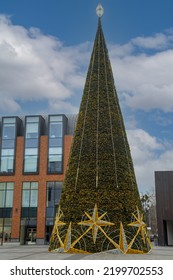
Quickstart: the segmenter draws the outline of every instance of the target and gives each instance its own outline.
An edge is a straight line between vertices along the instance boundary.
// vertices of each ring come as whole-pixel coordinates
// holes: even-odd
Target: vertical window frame
[[[1,192],[4,192],[4,199],[2,207],[0,207],[1,208],[5,209],[8,208],[13,208],[14,192],[14,182],[0,182],[0,194],[1,196]],[[12,193],[12,195],[11,204],[9,205],[7,205],[7,200],[8,194],[6,193]],[[4,185],[3,189],[1,185],[4,184]],[[9,185],[12,184],[11,186]]]
[[[40,145],[41,127],[41,123],[42,117],[39,115],[28,115],[30,116],[25,116],[25,120],[24,137],[24,147],[23,164],[23,173],[24,175],[29,174],[39,174],[39,167],[40,149]],[[30,138],[26,137],[27,135],[27,124],[33,124],[36,123],[38,124],[38,136],[36,137]],[[27,157],[29,159],[30,156],[30,160],[35,158],[36,156],[36,170],[27,171],[25,168],[26,168],[26,163],[25,161]],[[37,145],[37,147],[27,147],[27,141],[28,139],[36,141]],[[29,149],[37,149],[37,153],[32,155],[27,155]],[[38,121],[31,121],[35,118],[38,118]],[[32,120],[30,121],[26,121],[28,120]]]
[[[22,208],[27,208],[34,207],[38,208],[38,187],[38,182],[34,181],[29,181],[31,182],[26,181],[28,182],[23,182],[22,185]],[[37,206],[32,206],[31,203],[31,198],[32,194],[31,194],[33,190],[37,190]],[[28,202],[29,200],[29,205],[27,206],[23,206],[23,197],[24,191],[30,192],[29,193],[29,198]],[[36,183],[37,185],[37,187],[36,185],[33,189],[32,184],[33,184]],[[24,186],[24,184],[28,184],[28,186]]]
[[[64,158],[63,160],[64,154],[64,126],[65,119],[63,114],[54,114],[48,116],[48,139],[47,156],[47,174],[63,174],[64,170]],[[61,161],[60,160],[59,162],[61,162],[61,168],[60,171],[56,170],[56,166],[52,172],[50,166],[51,161],[50,160],[51,156],[57,156],[57,157],[61,156]],[[54,123],[61,123],[61,137],[51,137],[51,124],[53,124]],[[61,154],[51,154],[48,152],[52,149],[50,148],[61,148],[62,151]],[[49,143],[51,143],[51,139],[57,139],[57,144],[59,139],[59,143],[61,143],[61,144],[54,146]],[[57,120],[55,119],[51,121],[51,118],[57,118],[55,117],[59,118],[58,117],[62,119]],[[57,162],[58,163],[58,160]]]
[[[63,182],[61,181],[47,181],[46,186],[46,220],[47,218],[49,219],[53,219],[53,222],[56,216],[56,210],[58,209],[56,209],[59,203],[61,195]],[[53,206],[50,206],[49,203],[49,199],[48,201],[49,195],[49,188],[50,188],[52,187],[53,191],[53,197],[52,202],[53,200]],[[49,217],[51,216],[47,215],[47,211],[48,209],[52,209],[53,212],[54,210],[54,217]],[[57,189],[61,190],[59,198],[58,203],[56,203],[57,198],[55,196],[56,190],[59,190]],[[58,186],[55,184],[59,183],[60,185]],[[51,185],[48,184],[52,184],[52,186]]]
[[[2,131],[1,136],[0,153],[0,175],[10,176],[11,175],[13,176],[15,173],[16,152],[16,147],[17,135],[19,123],[19,121],[21,121],[18,117],[14,116],[5,117],[2,117],[2,122],[1,129]],[[8,138],[4,137],[4,125],[6,124],[14,124],[14,138]],[[6,159],[4,158],[8,159],[12,158],[12,167],[10,172],[9,169],[6,171],[1,171],[3,159]],[[4,150],[13,150],[13,156],[7,155],[9,156],[4,156],[2,155]],[[13,148],[3,148],[5,141],[7,141],[13,143]],[[11,123],[10,121],[11,118]],[[9,123],[8,121],[9,119]]]

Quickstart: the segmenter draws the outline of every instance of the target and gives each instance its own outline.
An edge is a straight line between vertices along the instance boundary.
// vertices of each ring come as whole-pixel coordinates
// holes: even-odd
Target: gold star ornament
[[[97,238],[98,230],[101,230],[103,233],[102,227],[106,226],[110,226],[115,224],[108,221],[104,220],[103,219],[107,213],[108,212],[103,213],[100,217],[99,214],[97,204],[95,204],[95,207],[94,207],[92,216],[85,212],[85,214],[88,218],[88,220],[83,221],[77,224],[87,226],[90,228],[87,231],[87,232],[91,230],[92,230],[92,236],[94,244],[95,244]]]
[[[140,214],[138,207],[137,208],[137,214],[136,216],[133,212],[133,216],[135,219],[135,221],[130,223],[130,224],[127,225],[130,226],[136,227],[138,228],[138,232],[140,232],[142,237],[142,239],[145,245],[146,241],[146,236],[147,234],[146,229],[146,225],[143,221],[143,214]]]

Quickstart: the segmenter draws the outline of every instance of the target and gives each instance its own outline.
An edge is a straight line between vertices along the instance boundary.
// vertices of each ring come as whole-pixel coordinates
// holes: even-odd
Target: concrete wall
[[[173,235],[172,225],[173,221],[173,171],[157,171],[159,172],[155,172],[155,177],[156,197],[156,209],[157,215],[158,235],[158,245],[163,246],[168,245],[172,245]]]
[[[173,221],[167,221],[167,236],[168,244],[169,246],[173,246]]]

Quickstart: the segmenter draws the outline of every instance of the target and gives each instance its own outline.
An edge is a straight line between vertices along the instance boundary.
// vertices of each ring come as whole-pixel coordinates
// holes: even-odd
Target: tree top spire
[[[97,14],[99,18],[101,18],[104,12],[104,9],[102,5],[100,4],[99,3],[96,9],[96,14]]]

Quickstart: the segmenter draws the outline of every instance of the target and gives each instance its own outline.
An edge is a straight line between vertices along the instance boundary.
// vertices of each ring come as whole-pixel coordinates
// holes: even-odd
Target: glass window
[[[49,160],[48,171],[52,173],[55,172],[61,172],[62,168],[62,156],[60,155],[51,155],[50,157],[49,155]]]
[[[47,206],[49,206],[50,208],[50,206],[54,207],[54,188],[50,186],[50,187],[47,188]]]
[[[30,186],[31,182],[24,182],[23,185],[23,190],[26,189],[30,189]]]
[[[0,190],[0,208],[4,208],[5,206],[5,190],[1,191],[3,190]]]
[[[62,146],[63,140],[63,138],[49,138],[49,147],[58,147]]]
[[[25,148],[33,148],[38,147],[38,140],[39,139],[35,138],[28,139],[30,138],[26,139],[25,140]]]
[[[31,117],[27,117],[26,120],[26,124],[25,143],[25,147],[24,166],[24,172],[27,173],[33,173],[38,172],[38,159],[39,143],[38,138],[39,140],[39,117],[33,117],[35,116]]]
[[[30,156],[25,156],[24,167],[24,172],[37,172],[38,162],[38,157],[34,155],[32,157],[32,155]]]
[[[15,141],[14,140],[4,139],[6,140],[2,139],[2,148],[5,149],[14,149],[15,147]]]
[[[15,118],[11,118],[7,117],[9,118],[3,118],[3,123],[5,124],[6,123],[15,124],[16,122],[16,118],[14,117]]]
[[[5,157],[1,156],[1,161],[0,172],[13,173],[14,159],[14,157],[13,156]]]
[[[36,148],[26,148],[25,151],[25,155],[36,155],[37,157],[38,153],[38,149]]]
[[[62,182],[48,182],[47,185],[47,200],[46,207],[47,205],[46,212],[46,224],[47,222],[47,218],[55,218],[55,217],[57,210],[58,204],[59,202],[62,189]]]
[[[2,134],[3,139],[14,139],[15,137],[15,124],[3,124],[3,136]]]
[[[13,190],[14,188],[14,183],[12,182],[8,182],[6,185],[7,190]]]
[[[49,118],[49,147],[48,152],[49,150],[48,161],[48,172],[51,173],[61,173],[62,171],[62,164],[63,144],[63,118],[62,116],[52,115]]]
[[[29,123],[38,123],[39,121],[39,117],[37,116],[30,116],[26,118],[28,124]]]
[[[22,207],[29,207],[30,195],[30,190],[23,190],[22,199]]]
[[[10,225],[12,224],[12,218],[4,218],[4,225],[7,225],[5,226]]]
[[[63,188],[55,187],[54,196],[54,202],[56,206],[57,206],[59,202],[62,189]]]
[[[52,162],[61,162],[62,160],[62,155],[50,155],[49,157],[49,161]]]
[[[0,185],[0,191],[3,190],[5,190],[6,186],[6,183],[1,182]]]
[[[13,195],[14,183],[11,182],[7,183],[9,182],[5,183],[7,182],[3,183],[0,183],[0,208],[8,208],[13,207]]]
[[[30,207],[37,207],[38,199],[38,190],[31,190],[30,199]]]
[[[54,218],[56,214],[55,211],[56,211],[54,207],[47,207],[46,210],[46,217],[50,217],[49,218],[51,217]]]
[[[13,205],[13,191],[10,190],[9,192],[7,189],[6,196],[6,205],[4,206],[8,207],[12,207]]]
[[[22,201],[22,207],[37,207],[38,201],[38,182],[24,182],[23,184]]]
[[[0,168],[0,172],[11,173],[15,172],[14,171],[14,160],[15,146],[16,128],[16,118],[3,118],[2,131],[1,153]]]
[[[52,147],[50,148],[49,149],[49,154],[53,155],[57,154],[55,155],[61,155],[62,153],[62,147]]]
[[[63,119],[62,115],[56,116],[58,115],[51,115],[50,118],[50,122],[62,122],[63,120]]]
[[[26,138],[38,138],[38,133],[39,123],[27,123],[26,126]]]
[[[4,224],[4,227],[0,227],[0,234],[1,232],[0,237],[0,241],[3,243],[10,242],[11,240],[11,226],[5,226]],[[3,237],[3,241],[2,239]]]
[[[1,151],[1,155],[4,156],[14,156],[14,149],[2,149]]]
[[[62,123],[50,123],[50,136],[51,138],[55,138],[62,137]]]
[[[38,182],[31,182],[31,189],[38,189]]]
[[[57,206],[59,202],[62,189],[62,182],[48,182],[47,185],[47,207],[55,207]]]

